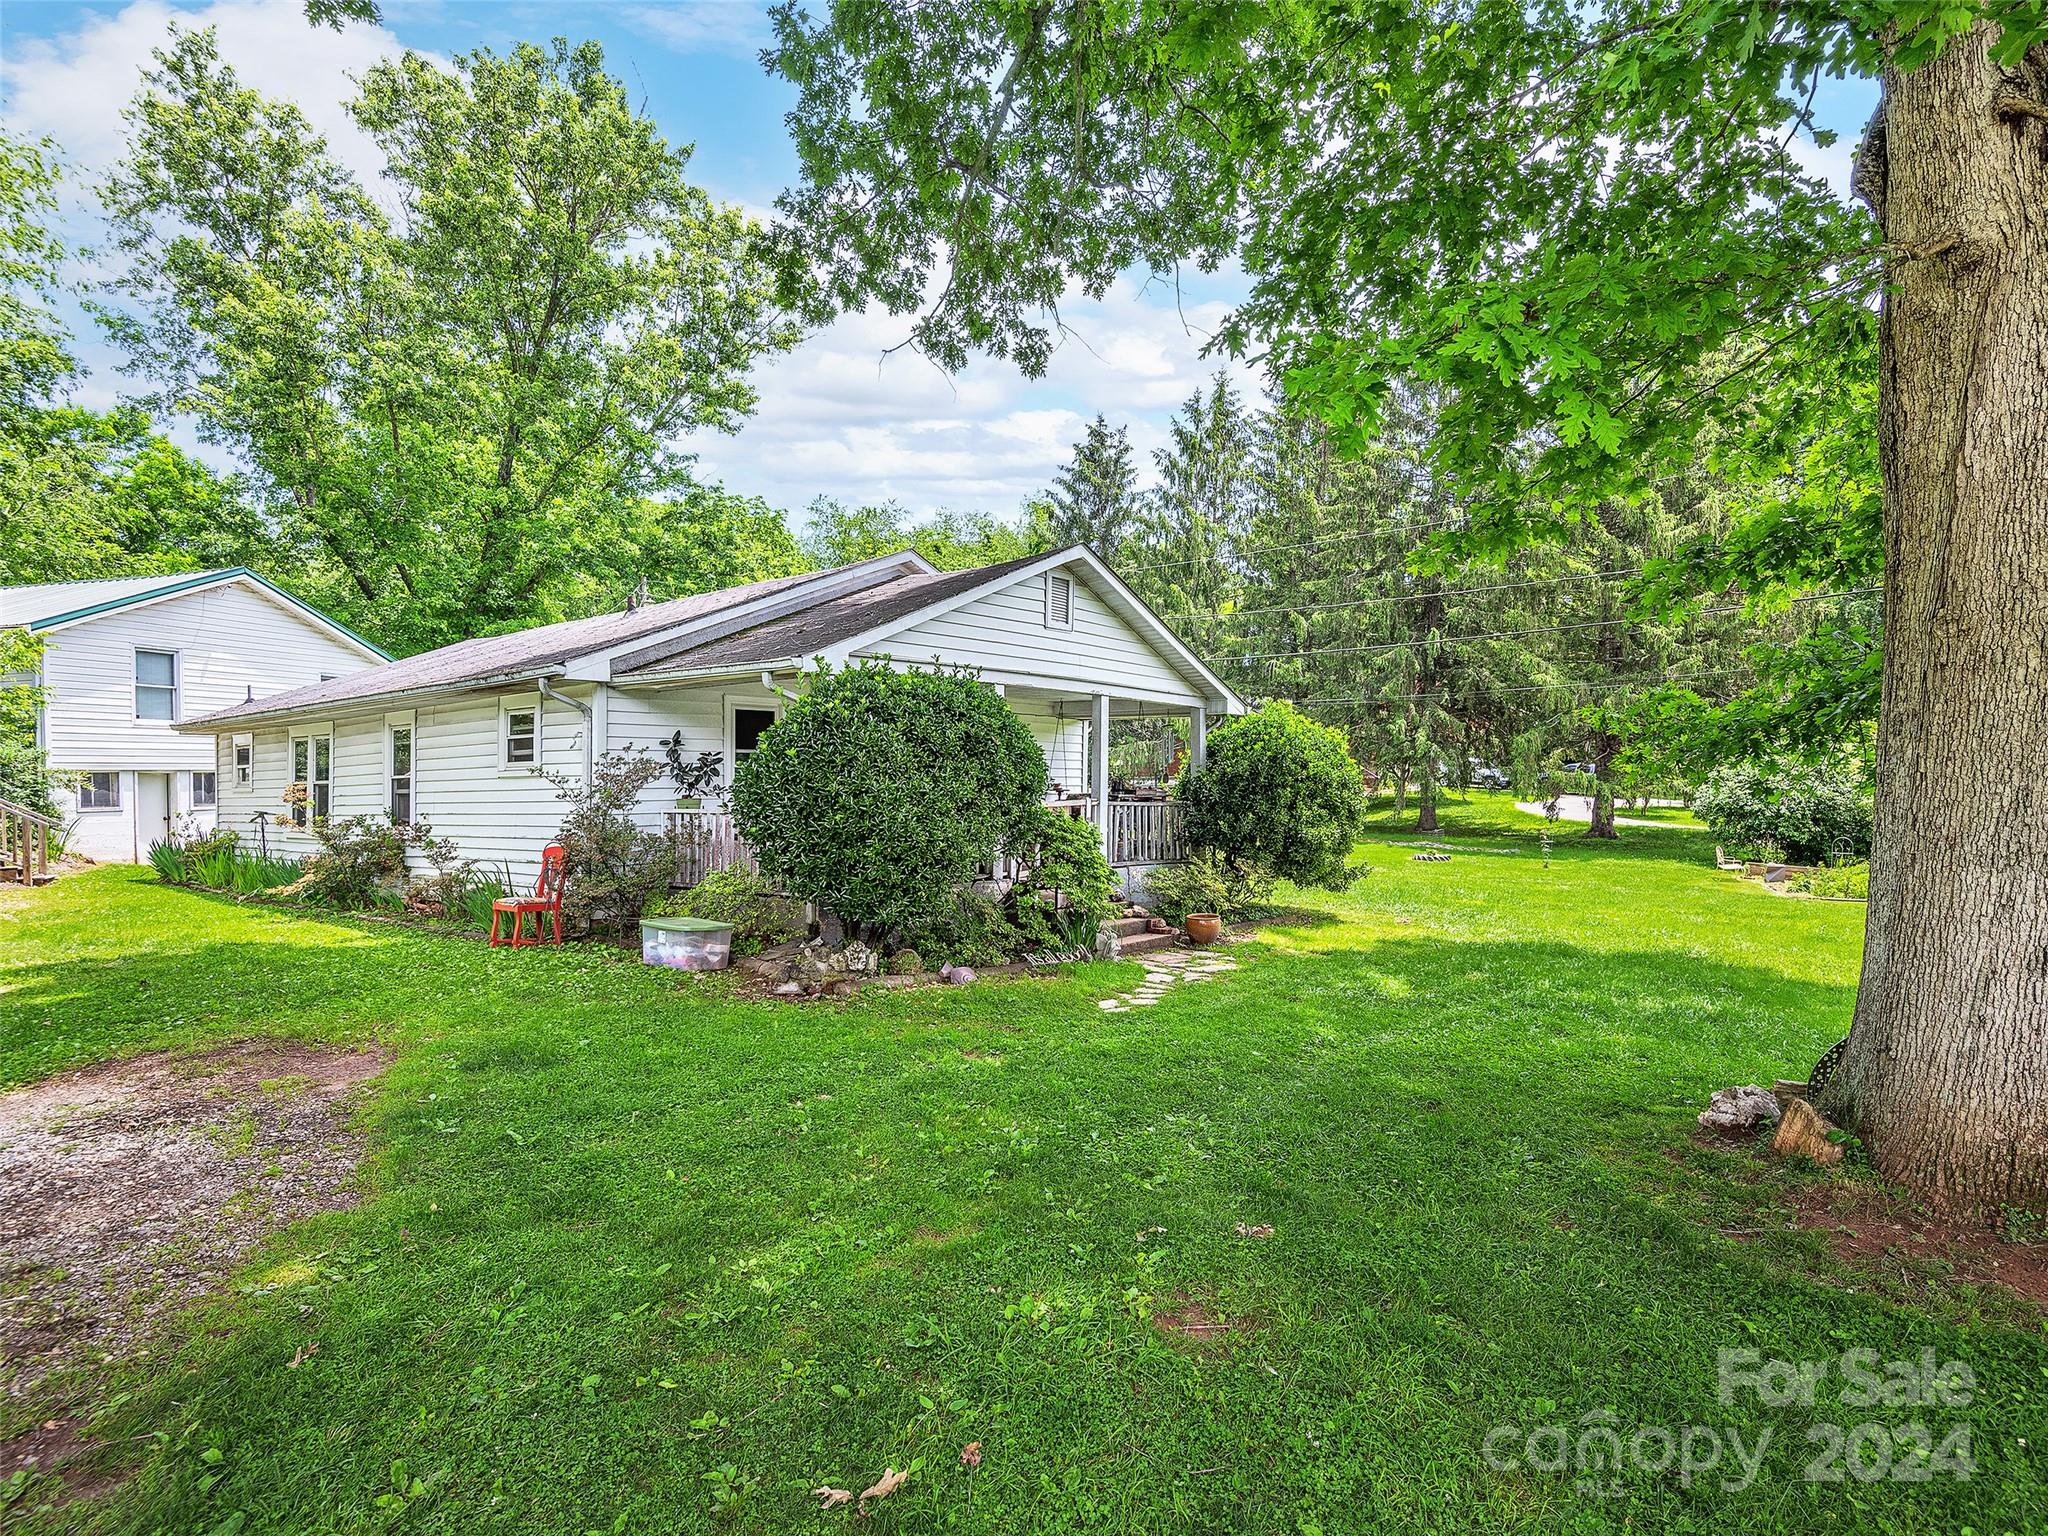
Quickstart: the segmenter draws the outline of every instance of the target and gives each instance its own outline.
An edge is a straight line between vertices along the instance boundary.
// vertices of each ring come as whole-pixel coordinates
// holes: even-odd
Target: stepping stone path
[[[1210,950],[1172,948],[1148,952],[1141,961],[1145,968],[1143,981],[1132,991],[1100,1001],[1099,1008],[1107,1013],[1155,1005],[1163,994],[1174,985],[1202,982],[1238,968],[1237,963]]]

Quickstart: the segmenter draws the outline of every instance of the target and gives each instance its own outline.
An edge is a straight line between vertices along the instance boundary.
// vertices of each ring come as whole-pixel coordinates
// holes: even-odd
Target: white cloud
[[[752,0],[663,0],[659,3],[623,7],[617,15],[629,26],[679,53],[718,53],[752,59],[774,40],[766,9]]]
[[[848,316],[756,370],[761,407],[738,436],[694,439],[704,472],[798,514],[818,494],[856,502],[896,498],[919,513],[943,506],[1010,514],[1048,485],[1095,413],[1126,425],[1146,476],[1169,415],[1219,364],[1200,349],[1228,308],[1212,296],[1242,286],[1230,273],[1201,283],[1202,301],[1179,302],[1172,283],[1120,282],[1099,302],[1071,294],[1061,307],[1067,330],[1041,380],[1027,380],[1009,363],[982,358],[951,378],[903,343],[911,320],[879,313]],[[247,85],[298,104],[344,164],[374,187],[381,156],[345,112],[358,78],[376,61],[404,51],[391,29],[356,25],[337,33],[310,27],[292,0],[220,0],[186,9],[158,0],[134,0],[115,12],[79,11],[76,25],[49,38],[12,39],[0,69],[10,131],[55,139],[75,171],[73,219],[79,240],[94,239],[86,188],[120,159],[126,134],[120,117],[151,54],[177,26],[216,28],[223,55]],[[629,25],[676,51],[730,55],[739,69],[767,39],[762,12],[741,0],[706,0],[693,4],[647,5],[622,14]],[[95,370],[83,388],[95,402],[115,394],[114,354],[81,325],[78,349]],[[750,150],[700,133],[695,169],[709,178]],[[1228,371],[1247,393],[1256,394],[1258,380],[1234,364]]]
[[[309,26],[299,5],[271,0],[218,0],[197,9],[179,9],[157,0],[136,0],[114,13],[80,11],[78,27],[52,38],[16,38],[0,63],[0,84],[7,96],[6,116],[11,131],[31,137],[50,136],[85,181],[95,180],[120,160],[126,138],[121,113],[135,94],[152,51],[166,43],[174,23],[187,30],[215,27],[223,57],[248,86],[295,103],[329,142],[338,159],[370,183],[383,163],[372,142],[351,120],[344,105],[355,93],[354,79],[380,59],[403,51],[395,36],[381,27],[351,26],[339,32]]]
[[[1170,286],[1126,280],[1097,302],[1073,294],[1061,304],[1066,331],[1042,379],[1028,381],[1008,362],[980,358],[950,379],[910,348],[894,350],[909,332],[909,318],[870,313],[848,315],[758,371],[761,407],[737,436],[694,439],[704,472],[796,512],[820,494],[856,502],[896,499],[918,512],[943,507],[1010,514],[1049,485],[1095,414],[1127,428],[1145,481],[1152,479],[1152,451],[1166,441],[1166,422],[1180,403],[1222,368],[1245,395],[1256,398],[1264,383],[1251,369],[1200,353],[1228,306],[1213,299],[1177,304]]]

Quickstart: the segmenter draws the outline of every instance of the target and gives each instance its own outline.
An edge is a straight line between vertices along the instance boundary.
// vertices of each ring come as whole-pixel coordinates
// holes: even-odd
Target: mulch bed
[[[360,1089],[387,1064],[384,1054],[257,1039],[198,1054],[155,1053],[56,1076],[0,1095],[0,1389],[20,1399],[59,1370],[145,1353],[156,1322],[217,1287],[238,1260],[263,1238],[294,1221],[354,1203],[353,1177],[364,1139],[350,1124]],[[0,1479],[34,1447],[0,1446]]]
[[[1860,1267],[1877,1267],[1903,1260],[1917,1264],[1936,1263],[1949,1267],[1958,1279],[1975,1284],[2001,1287],[2039,1307],[2048,1308],[2048,1242],[2010,1242],[1984,1228],[1942,1219],[1874,1186],[1829,1181],[1799,1191],[1794,1218],[1799,1228],[1823,1234],[1837,1258]]]
[[[1925,1266],[1933,1266],[1964,1283],[2001,1289],[2037,1307],[2048,1309],[2048,1241],[2014,1241],[1985,1226],[1946,1218],[1879,1184],[1835,1171],[1790,1191],[1789,1227],[1822,1235],[1835,1257],[1850,1268],[1893,1281],[1909,1281],[1918,1272],[1917,1288],[1925,1283]],[[1758,1161],[1754,1172],[1738,1176],[1748,1185],[1758,1182],[1772,1163],[1768,1133],[1694,1128],[1687,1137],[1694,1146],[1718,1152],[1752,1152]],[[1742,1243],[1761,1235],[1758,1229],[1723,1230],[1723,1235]],[[1666,1152],[1673,1161],[1683,1161],[1673,1147]]]

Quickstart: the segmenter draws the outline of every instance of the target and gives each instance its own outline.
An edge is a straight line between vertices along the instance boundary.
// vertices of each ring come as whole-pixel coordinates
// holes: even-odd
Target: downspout
[[[588,786],[594,782],[594,758],[595,714],[590,705],[553,689],[544,677],[536,680],[539,694],[545,699],[551,699],[569,706],[584,716],[583,782]]]

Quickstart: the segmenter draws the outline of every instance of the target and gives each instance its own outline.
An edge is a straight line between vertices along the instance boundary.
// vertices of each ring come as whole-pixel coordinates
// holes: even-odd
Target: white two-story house
[[[379,648],[248,569],[233,569],[0,588],[0,628],[24,628],[44,641],[37,683],[45,694],[37,731],[53,768],[64,776],[57,797],[68,825],[68,850],[102,861],[140,861],[151,843],[174,829],[212,827],[223,787],[212,739],[177,733],[176,722],[346,675],[391,660]]]

